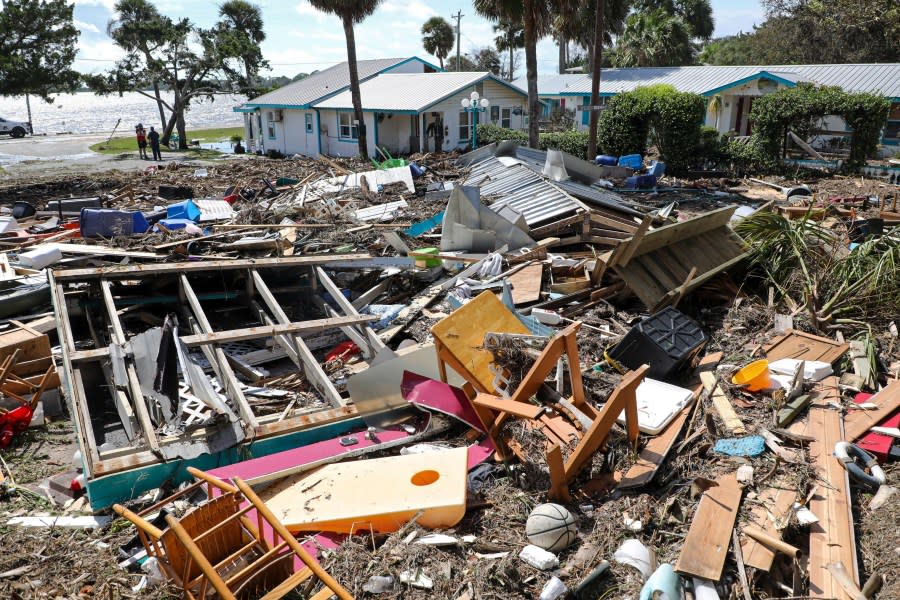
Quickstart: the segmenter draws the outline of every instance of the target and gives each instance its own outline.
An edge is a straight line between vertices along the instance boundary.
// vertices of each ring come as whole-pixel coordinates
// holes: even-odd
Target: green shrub
[[[543,150],[553,149],[562,151],[583,159],[587,158],[587,153],[589,136],[587,131],[576,131],[572,130],[563,132],[550,132],[540,134],[540,148]]]
[[[626,154],[646,154],[648,143],[657,146],[661,158],[667,165],[667,170],[674,173],[682,172],[697,162],[697,149],[700,144],[700,129],[705,113],[706,107],[704,99],[696,94],[679,92],[671,85],[652,85],[614,96],[600,116],[598,142],[605,153],[620,156]]]
[[[528,141],[528,135],[526,131],[522,131],[503,128],[497,125],[489,124],[478,124],[476,133],[477,137],[477,144],[479,147],[508,140],[517,142],[521,145],[527,145]]]

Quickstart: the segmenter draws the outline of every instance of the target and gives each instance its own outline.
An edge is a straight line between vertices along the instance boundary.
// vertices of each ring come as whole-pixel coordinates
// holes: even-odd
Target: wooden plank
[[[750,514],[750,522],[770,536],[780,538],[782,534],[775,522],[784,523],[784,519],[791,512],[791,507],[798,497],[795,489],[768,487],[762,491]],[[775,554],[770,548],[747,535],[741,535],[740,541],[745,563],[750,566],[767,572],[771,569]]]
[[[316,270],[318,278],[330,295],[341,309],[348,316],[359,316],[358,312],[351,302],[347,299],[322,268],[318,267]],[[368,325],[363,324],[358,330],[361,332],[364,342],[360,347],[363,351],[365,357],[370,358],[382,350],[386,348],[385,344]],[[355,330],[356,327],[349,326]]]
[[[506,399],[489,394],[478,393],[472,402],[482,407],[499,412],[505,412],[518,417],[532,419],[536,419],[545,412],[543,408],[529,403],[515,401]]]
[[[735,435],[744,435],[747,431],[724,392],[718,384],[717,378],[715,372],[701,372],[700,377],[703,384],[710,396],[714,406],[729,432]]]
[[[630,238],[620,244],[624,248],[613,263],[613,266],[620,266],[625,267],[634,256],[638,255],[638,250],[642,247],[644,239],[649,235],[648,230],[652,222],[652,217],[645,216],[637,229]]]
[[[733,472],[716,479],[717,485],[709,488],[703,494],[682,547],[675,569],[676,572],[712,581],[720,581],[742,495],[743,489],[737,481]]]
[[[296,358],[292,358],[297,366],[302,368],[307,379],[322,395],[324,399],[336,407],[344,406],[346,402],[339,393],[330,379],[325,373],[305,342],[300,336],[292,336],[293,344],[291,350],[296,354]],[[277,322],[281,324],[288,323],[289,319],[283,309],[278,303],[260,274],[255,269],[251,271],[256,290],[259,294]],[[281,341],[281,335],[275,339]]]
[[[877,404],[878,408],[874,410],[853,410],[847,413],[844,418],[844,426],[845,440],[852,442],[866,434],[870,428],[877,425],[894,412],[900,409],[900,381],[894,380],[886,387],[870,398],[865,402]]]
[[[53,271],[57,281],[80,281],[99,278],[115,279],[120,278],[139,278],[144,275],[149,276],[167,274],[180,274],[207,271],[218,271],[257,268],[296,267],[345,262],[370,259],[370,255],[366,253],[351,254],[298,256],[235,260],[215,260],[199,262],[169,262],[157,264],[128,265],[78,269],[58,270]]]
[[[180,336],[181,341],[188,347],[241,341],[271,337],[278,335],[308,333],[319,332],[378,320],[378,316],[370,315],[356,315],[358,316],[337,317],[263,326],[259,326],[194,335]]]
[[[508,277],[508,280],[512,286],[512,293],[513,301],[516,306],[533,302],[535,302],[540,299],[540,295],[542,283],[543,265],[539,263],[525,267]]]
[[[791,330],[773,340],[764,350],[769,361],[773,361],[786,358],[809,361],[820,361],[832,364],[847,352],[849,344],[837,341],[796,330]]]
[[[822,407],[830,400],[840,400],[836,377],[829,377],[815,390],[816,397],[809,413],[809,430],[817,439],[809,445],[810,461],[815,470],[818,483],[815,492],[809,502],[809,508],[820,520],[810,526],[809,557],[809,596],[813,598],[833,598],[843,600],[852,598],[842,588],[827,569],[828,563],[840,563],[851,573],[854,583],[858,585],[858,568],[847,472],[833,454],[835,444],[843,439],[840,412]]]

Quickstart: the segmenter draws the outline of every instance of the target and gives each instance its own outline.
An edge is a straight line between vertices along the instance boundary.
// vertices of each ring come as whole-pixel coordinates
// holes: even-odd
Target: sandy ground
[[[55,135],[28,137],[20,139],[0,138],[0,179],[33,175],[100,172],[112,169],[128,170],[145,168],[155,162],[138,159],[137,147],[130,153],[115,155],[96,154],[89,149],[91,145],[107,139],[107,135],[97,134],[86,135]],[[211,164],[207,161],[179,157],[178,161],[182,163]],[[173,160],[173,155],[163,150],[163,160],[160,164]]]

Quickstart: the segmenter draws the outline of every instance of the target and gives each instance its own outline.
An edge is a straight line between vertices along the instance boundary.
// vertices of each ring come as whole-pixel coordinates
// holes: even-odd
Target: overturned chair
[[[118,504],[113,507],[116,513],[132,522],[149,557],[156,558],[167,577],[183,589],[183,597],[189,600],[201,600],[212,597],[228,600],[248,599],[277,600],[302,585],[304,596],[312,600],[324,600],[334,597],[344,600],[352,600],[350,593],[328,574],[288,531],[246,483],[236,478],[234,486],[193,469],[188,470],[201,480],[138,514]],[[167,529],[161,530],[144,518],[179,498],[186,496],[206,485],[208,500],[179,519],[166,514]]]
[[[501,427],[510,417],[523,419],[534,429],[541,431],[547,439],[546,459],[551,481],[550,497],[562,501],[570,500],[568,486],[596,452],[603,447],[619,415],[624,412],[628,441],[636,447],[639,436],[636,391],[649,368],[647,364],[627,374],[602,407],[596,408],[586,400],[581,374],[576,335],[581,323],[573,323],[549,339],[540,354],[515,390],[503,389],[503,379],[494,365],[492,353],[484,347],[484,337],[502,335],[527,336],[528,331],[515,315],[500,302],[494,294],[486,291],[432,327],[441,379],[446,382],[448,365],[467,381],[467,395],[501,457],[507,457],[509,452],[524,458],[510,438],[502,436]],[[563,358],[568,362],[571,398],[556,398],[555,408],[535,405],[529,401],[544,385],[546,378],[554,368],[562,368]],[[568,458],[564,460],[562,447],[571,446]]]

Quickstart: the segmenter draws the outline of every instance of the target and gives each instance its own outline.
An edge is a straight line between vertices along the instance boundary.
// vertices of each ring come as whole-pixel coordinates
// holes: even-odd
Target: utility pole
[[[456,71],[461,71],[460,62],[460,28],[461,18],[466,15],[463,15],[459,9],[456,15],[451,15],[451,18],[455,18],[457,20],[456,29],[456,56],[457,60],[456,65]]]

